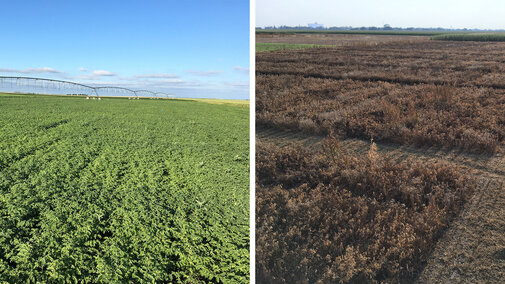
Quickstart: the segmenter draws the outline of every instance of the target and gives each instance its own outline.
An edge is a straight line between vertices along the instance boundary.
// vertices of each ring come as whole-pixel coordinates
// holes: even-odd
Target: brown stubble
[[[262,225],[257,237],[259,279],[268,282],[393,282],[445,283],[450,281],[499,282],[504,263],[500,256],[505,244],[499,234],[505,226],[499,215],[504,205],[505,160],[503,155],[505,120],[503,113],[505,102],[503,43],[394,42],[374,46],[362,45],[257,54],[257,86],[258,160],[276,161],[276,154],[298,153],[299,159],[283,158],[281,170],[274,170],[266,164],[258,164],[267,171],[258,170],[257,200],[258,220]],[[414,255],[405,245],[389,249],[399,252],[384,260],[379,252],[364,251],[358,238],[355,243],[339,239],[332,244],[319,241],[334,233],[325,230],[349,224],[327,221],[327,214],[336,208],[346,208],[345,201],[360,205],[347,213],[360,215],[360,208],[371,208],[367,198],[381,190],[384,180],[399,183],[405,182],[408,170],[435,172],[445,166],[446,184],[464,185],[455,192],[444,188],[437,196],[454,205],[438,207],[443,203],[434,202],[424,220],[439,220],[415,234],[419,246]],[[339,176],[353,177],[347,167],[354,161],[363,168],[352,185],[335,183]],[[382,211],[378,210],[349,231],[355,235],[378,222],[373,216],[382,216]],[[418,213],[406,211],[404,215],[396,213],[403,227],[418,226],[408,222]],[[377,232],[386,236],[393,230],[396,237],[406,232],[385,227]],[[407,181],[402,189],[416,194],[416,186]],[[308,238],[294,237],[308,229],[311,233]],[[370,138],[377,142],[377,150],[370,151]],[[371,162],[384,160],[395,169],[384,167],[384,162]],[[366,196],[364,203],[353,197]],[[322,139],[331,133],[335,140]],[[330,183],[324,174],[334,177]],[[361,192],[364,182],[369,186]],[[282,145],[277,148],[269,143]],[[454,216],[459,217],[450,225]]]
[[[338,139],[330,137],[324,141],[322,149],[312,152],[300,146],[277,147],[270,144],[257,142],[257,174],[258,178],[257,197],[257,279],[262,283],[282,282],[286,283],[370,281],[392,281],[396,279],[415,279],[434,246],[435,241],[471,195],[474,185],[473,179],[462,174],[457,168],[441,163],[434,164],[429,169],[418,163],[393,163],[390,159],[379,154],[373,142],[368,152],[362,156],[350,155],[339,148]]]

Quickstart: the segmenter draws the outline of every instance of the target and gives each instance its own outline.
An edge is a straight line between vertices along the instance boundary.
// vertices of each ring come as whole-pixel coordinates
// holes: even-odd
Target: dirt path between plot
[[[422,148],[411,146],[404,146],[382,143],[377,143],[378,152],[389,157],[395,161],[416,160],[431,163],[438,163],[442,162],[459,165],[477,178],[478,182],[478,187],[473,197],[466,205],[460,216],[456,218],[435,246],[433,253],[419,279],[417,283],[505,283],[505,157],[501,155],[492,156],[488,155],[467,154],[457,150],[443,150],[436,148]],[[256,137],[260,141],[273,143],[281,147],[296,144],[314,148],[320,147],[324,137],[260,126],[257,126]],[[370,147],[370,142],[357,139],[342,138],[340,145],[344,151],[365,155]]]

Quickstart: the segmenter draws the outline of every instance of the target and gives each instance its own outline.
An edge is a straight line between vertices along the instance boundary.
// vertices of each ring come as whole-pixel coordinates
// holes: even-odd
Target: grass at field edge
[[[225,99],[203,98],[160,98],[164,100],[181,101],[191,101],[207,103],[213,104],[226,105],[240,107],[248,108],[250,104],[250,100],[229,99]],[[50,96],[67,97],[74,98],[85,97],[83,96],[57,95],[39,94],[11,93],[0,92],[0,96],[36,96],[40,95],[45,96]],[[102,98],[113,99],[125,99],[128,97],[114,97],[102,96]],[[141,99],[151,99],[146,97]]]

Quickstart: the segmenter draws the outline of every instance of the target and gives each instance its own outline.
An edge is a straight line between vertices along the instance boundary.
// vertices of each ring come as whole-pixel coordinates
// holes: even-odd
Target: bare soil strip
[[[505,276],[505,260],[502,255],[505,250],[505,212],[505,181],[503,177],[481,178],[478,190],[459,218],[453,222],[444,237],[440,239],[418,282],[423,283],[503,283]]]
[[[449,228],[436,244],[432,255],[417,283],[503,283],[505,275],[505,156],[501,155],[486,155],[470,154],[455,150],[443,150],[435,147],[423,148],[377,143],[378,151],[396,161],[421,160],[428,164],[444,162],[456,164],[462,166],[478,178],[478,187],[472,199],[465,205],[465,209],[459,217],[453,221]],[[299,132],[289,131],[266,127],[258,125],[256,135],[257,139],[282,146],[298,144],[313,148],[319,147],[324,137]],[[341,139],[342,150],[365,155],[369,148],[370,142],[357,139]]]

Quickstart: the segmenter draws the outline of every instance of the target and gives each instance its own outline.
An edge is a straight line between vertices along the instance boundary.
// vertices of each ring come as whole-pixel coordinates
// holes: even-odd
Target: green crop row
[[[489,42],[496,41],[505,41],[505,33],[456,33],[452,34],[447,34],[437,35],[430,38],[433,40],[438,40],[459,41],[491,41]]]
[[[188,101],[154,100],[112,100],[93,101],[75,97],[21,96],[0,95],[0,282],[18,283],[23,282],[189,282],[245,283],[249,276],[248,112],[245,108]]]

